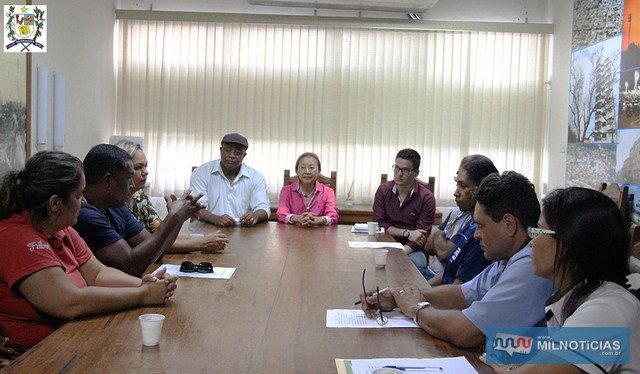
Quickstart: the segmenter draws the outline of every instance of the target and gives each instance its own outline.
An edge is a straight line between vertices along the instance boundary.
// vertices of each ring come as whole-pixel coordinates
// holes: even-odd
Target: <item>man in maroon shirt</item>
[[[426,257],[422,252],[422,248],[431,230],[435,213],[435,199],[432,193],[427,187],[416,181],[421,161],[419,153],[412,149],[404,149],[398,152],[393,166],[394,180],[381,184],[376,193],[373,208],[373,219],[398,241],[404,245],[404,251],[423,274],[426,270],[427,263]]]

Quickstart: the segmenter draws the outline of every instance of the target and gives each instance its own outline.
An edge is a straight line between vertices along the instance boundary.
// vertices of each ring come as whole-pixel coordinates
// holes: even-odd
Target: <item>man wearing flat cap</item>
[[[236,225],[251,226],[268,219],[270,208],[266,182],[261,173],[243,163],[249,143],[245,137],[237,133],[229,133],[222,138],[220,150],[221,158],[205,163],[193,171],[190,181],[190,189],[194,195],[201,193],[205,195],[198,201],[208,208],[200,210],[197,216],[201,221],[208,222],[218,226],[227,227]]]

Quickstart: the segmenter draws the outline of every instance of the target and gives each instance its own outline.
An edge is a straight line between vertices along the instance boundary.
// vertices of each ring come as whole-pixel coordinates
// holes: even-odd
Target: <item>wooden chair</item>
[[[433,193],[434,193],[435,185],[435,177],[433,176],[429,176],[428,178],[428,182],[425,182],[417,178],[416,177],[416,181],[426,187]],[[388,181],[388,176],[386,173],[382,173],[384,174],[381,174],[381,180],[380,184],[382,184]]]
[[[627,218],[628,190],[628,186],[624,186],[622,189],[617,183],[608,183],[604,182],[600,184],[600,185],[598,190],[613,200],[620,210],[622,214],[625,219]]]
[[[337,183],[337,171],[332,171],[329,177],[322,175],[318,175],[318,180],[319,182],[332,188],[337,195],[336,183]],[[290,170],[285,168],[284,173],[284,177],[283,186],[286,186],[298,180],[298,177],[295,175],[290,177]]]

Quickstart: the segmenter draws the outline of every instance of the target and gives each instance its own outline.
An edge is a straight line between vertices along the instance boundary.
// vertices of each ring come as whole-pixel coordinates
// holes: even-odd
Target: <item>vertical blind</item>
[[[220,138],[228,132],[240,132],[248,138],[250,145],[244,162],[264,173],[272,198],[276,198],[282,186],[283,169],[293,169],[297,155],[309,150],[321,156],[323,174],[338,171],[337,196],[342,199],[352,184],[355,201],[370,202],[384,172],[390,174],[397,150],[414,147],[422,156],[421,177],[436,176],[436,197],[440,200],[451,199],[455,186],[453,179],[461,157],[478,152],[489,156],[500,170],[517,170],[531,179],[540,190],[546,120],[548,36],[541,34],[461,31],[415,31],[241,23],[118,20],[117,111],[116,133],[144,137],[154,195],[187,189],[191,167],[219,157]]]

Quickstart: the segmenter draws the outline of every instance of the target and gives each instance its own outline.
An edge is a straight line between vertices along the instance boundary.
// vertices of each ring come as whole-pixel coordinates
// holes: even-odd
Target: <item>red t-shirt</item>
[[[21,344],[28,348],[32,347],[56,329],[63,321],[47,315],[39,311],[25,298],[18,291],[19,282],[29,276],[43,269],[54,266],[62,267],[73,284],[80,288],[88,286],[78,268],[88,261],[93,255],[86,244],[73,228],[69,227],[56,233],[51,237],[47,238],[32,226],[30,214],[26,211],[20,214],[15,214],[0,222],[0,332],[11,340]]]

